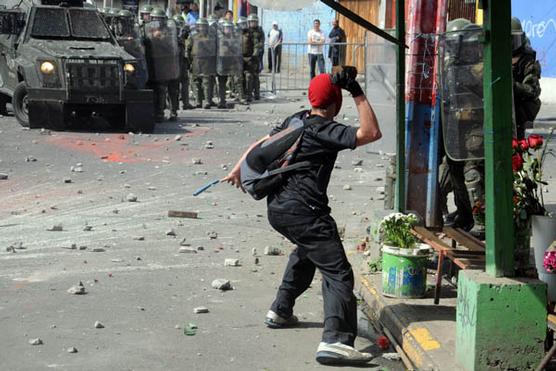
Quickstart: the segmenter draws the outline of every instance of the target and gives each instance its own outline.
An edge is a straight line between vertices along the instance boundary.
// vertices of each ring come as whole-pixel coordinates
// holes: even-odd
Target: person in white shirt
[[[320,29],[320,20],[316,18],[313,22],[313,28],[308,33],[308,53],[310,69],[310,75],[312,80],[315,76],[315,68],[318,64],[319,72],[320,74],[325,73],[325,64],[323,50],[324,52],[324,46],[326,39],[324,33]]]
[[[272,21],[272,28],[268,34],[269,45],[268,54],[268,68],[269,72],[273,72],[273,65],[276,73],[280,73],[281,59],[281,53],[283,38],[283,34],[281,29],[279,29],[277,21]]]

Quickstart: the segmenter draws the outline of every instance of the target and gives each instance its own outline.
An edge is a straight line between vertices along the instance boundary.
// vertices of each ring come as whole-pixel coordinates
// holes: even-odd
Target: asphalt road
[[[268,132],[272,124],[301,108],[306,98],[298,100],[269,101],[251,106],[251,110],[209,111],[197,110],[180,113],[180,121],[159,126],[153,135],[137,135],[110,132],[108,128],[87,124],[66,133],[22,129],[12,117],[0,118],[0,173],[8,174],[8,180],[0,180],[0,370],[324,370],[313,358],[322,330],[322,301],[319,275],[309,290],[298,300],[295,310],[302,322],[298,329],[270,330],[262,322],[277,288],[291,245],[269,227],[264,202],[257,202],[227,185],[219,185],[195,198],[191,193],[206,182],[223,177],[249,143]],[[373,200],[385,174],[381,157],[361,150],[342,152],[330,186],[331,204],[339,226],[346,226],[346,247],[354,247],[367,226],[367,216],[383,202]],[[379,353],[373,342],[375,335],[361,319],[362,334],[356,347]],[[198,211],[199,219],[168,218],[168,210]],[[235,290],[223,292],[210,287],[215,278],[230,279]],[[377,357],[373,369],[403,370],[402,365]],[[82,281],[87,295],[70,295],[67,290]],[[280,247],[283,256],[263,256],[265,246]],[[353,105],[345,99],[347,123],[354,124]],[[204,248],[194,253],[179,253],[181,244]],[[184,336],[184,328],[191,322],[198,327],[194,336]],[[241,267],[224,267],[224,259],[239,258]],[[209,314],[193,314],[194,307],[207,306]],[[43,345],[29,345],[29,339],[41,338]],[[353,159],[363,159],[363,164],[355,169]],[[126,201],[130,193],[138,197],[136,202]],[[62,226],[62,231],[47,231],[57,224]],[[69,347],[75,347],[78,353],[68,353]],[[105,328],[93,327],[98,320]],[[256,249],[258,265],[251,249]],[[353,190],[342,190],[348,183]]]

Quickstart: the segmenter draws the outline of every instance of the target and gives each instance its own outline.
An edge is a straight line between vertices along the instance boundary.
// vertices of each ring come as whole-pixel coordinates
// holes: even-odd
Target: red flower
[[[522,139],[520,140],[519,141],[519,146],[522,151],[527,151],[529,148],[529,144],[527,140],[526,139]]]
[[[528,143],[531,148],[536,149],[540,148],[543,144],[544,143],[544,139],[542,136],[534,134],[531,134],[528,139]]]
[[[519,154],[514,154],[512,157],[512,168],[514,172],[520,171],[523,167],[524,161],[521,155]]]
[[[513,138],[512,141],[512,148],[513,150],[517,150],[518,148],[518,140],[515,138]]]

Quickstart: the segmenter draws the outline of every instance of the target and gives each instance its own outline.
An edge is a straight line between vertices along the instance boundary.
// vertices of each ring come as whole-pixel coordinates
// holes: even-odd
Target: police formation
[[[224,19],[218,20],[213,16],[201,18],[193,25],[189,26],[179,14],[168,20],[164,10],[146,5],[139,10],[138,23],[130,12],[104,8],[101,12],[120,43],[127,51],[141,61],[141,75],[147,87],[153,90],[155,118],[158,123],[166,120],[164,113],[167,108],[170,112],[169,120],[176,120],[180,101],[182,110],[217,107],[221,109],[228,108],[233,105],[227,102],[227,97],[243,104],[260,99],[260,65],[264,51],[264,35],[257,16],[240,17],[236,25]],[[193,91],[195,105],[191,104],[190,91]]]

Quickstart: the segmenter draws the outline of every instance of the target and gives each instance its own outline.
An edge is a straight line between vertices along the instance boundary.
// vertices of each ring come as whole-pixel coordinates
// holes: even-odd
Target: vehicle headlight
[[[131,74],[133,74],[135,71],[135,66],[133,64],[129,63],[125,63],[123,67],[125,72]]]
[[[55,67],[54,63],[53,63],[49,61],[45,61],[41,63],[40,67],[40,71],[44,74],[46,75],[50,75],[54,73],[56,68]]]

